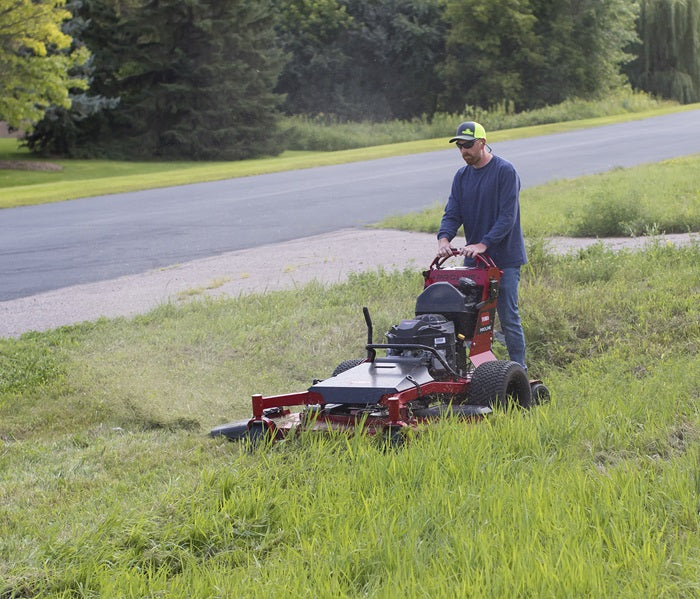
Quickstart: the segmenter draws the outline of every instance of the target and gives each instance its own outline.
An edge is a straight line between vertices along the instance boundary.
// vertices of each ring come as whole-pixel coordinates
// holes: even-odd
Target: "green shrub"
[[[583,214],[578,223],[574,225],[574,235],[583,237],[590,236],[608,237],[638,235],[642,233],[644,228],[645,218],[638,200],[631,197],[619,197],[611,199],[610,195],[604,192],[598,192],[593,198],[589,199],[583,210]]]

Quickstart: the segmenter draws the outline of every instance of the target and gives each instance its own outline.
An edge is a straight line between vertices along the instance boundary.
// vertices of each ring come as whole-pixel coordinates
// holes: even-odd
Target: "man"
[[[448,143],[455,143],[466,165],[459,169],[453,180],[451,191],[442,219],[438,235],[438,256],[452,256],[451,242],[460,226],[464,226],[466,245],[459,249],[459,254],[464,255],[466,264],[470,264],[477,255],[487,252],[503,273],[500,283],[497,311],[510,359],[525,367],[525,341],[518,309],[518,290],[520,278],[520,267],[527,262],[524,240],[521,229],[519,199],[520,179],[512,164],[491,152],[491,148],[487,146],[485,128],[478,123],[470,121],[459,124],[456,135]]]

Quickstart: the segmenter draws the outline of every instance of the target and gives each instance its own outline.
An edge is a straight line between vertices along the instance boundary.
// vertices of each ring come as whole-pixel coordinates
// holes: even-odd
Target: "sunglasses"
[[[468,149],[472,147],[478,140],[479,139],[473,139],[475,140],[461,142],[457,141],[456,145],[460,150],[465,148]]]

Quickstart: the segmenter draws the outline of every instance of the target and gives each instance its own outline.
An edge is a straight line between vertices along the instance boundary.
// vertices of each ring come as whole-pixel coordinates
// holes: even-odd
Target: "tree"
[[[277,90],[287,95],[284,108],[288,113],[313,115],[330,113],[342,119],[363,120],[381,120],[395,118],[407,118],[434,111],[440,83],[435,71],[435,65],[442,60],[445,28],[442,18],[442,0],[277,0],[280,16],[277,28],[280,42],[290,58],[280,77]]]
[[[627,82],[622,69],[634,56],[627,50],[637,38],[634,24],[638,9],[637,2],[628,0],[540,0],[532,3],[533,13],[536,18],[535,32],[541,42],[541,59],[539,67],[533,74],[529,91],[531,100],[522,107],[529,108],[549,104],[557,104],[570,97],[589,98],[599,97]]]
[[[637,25],[640,43],[634,47],[637,55],[635,60],[629,65],[627,70],[632,85],[637,88],[685,103],[700,101],[700,0],[642,0],[640,13]]]
[[[467,103],[487,108],[498,103],[513,103],[518,111],[561,102],[568,97],[595,97],[621,85],[625,81],[620,69],[632,56],[625,50],[636,38],[634,24],[637,4],[628,0],[495,0],[486,3],[475,0],[447,0],[445,15],[450,25],[447,41],[447,58],[440,70],[447,91],[443,98],[443,110],[459,110]]]
[[[345,78],[343,88],[346,98],[354,102],[360,110],[359,116],[382,120],[394,118],[407,119],[424,113],[431,114],[435,111],[437,99],[442,87],[434,66],[444,59],[445,26],[442,17],[443,13],[442,0],[344,0],[357,26],[348,30],[344,43],[345,53],[351,57],[351,69],[343,74]]]
[[[281,53],[274,43],[273,14],[269,2],[254,0],[104,0],[85,0],[79,14],[91,24],[80,37],[94,52],[91,92],[107,98],[119,98],[118,105],[74,122],[76,134],[66,152],[72,156],[101,156],[115,158],[137,158],[238,159],[281,151],[281,145],[271,146],[263,141],[274,136],[279,95],[272,92],[282,63]]]
[[[286,97],[282,108],[289,114],[301,114],[314,115],[318,113],[337,112],[334,108],[342,99],[342,92],[337,91],[342,79],[342,74],[348,70],[350,59],[345,53],[338,41],[353,24],[354,20],[337,0],[276,0],[277,15],[276,34],[280,44],[287,56],[287,60],[278,80],[276,89]]]
[[[256,0],[193,0],[189,3],[178,0],[147,0],[134,21],[130,23],[133,51],[121,61],[117,76],[122,100],[115,112],[115,122],[119,123],[121,136],[132,152],[139,147],[139,153],[168,158],[185,157],[196,159],[238,159],[270,153],[270,147],[262,142],[273,137],[276,109],[280,98],[272,92],[281,66],[281,53],[274,44],[273,29],[274,22],[270,4]]]
[[[460,111],[467,104],[487,107],[503,102],[524,103],[526,85],[541,62],[541,42],[535,31],[536,19],[532,12],[529,0],[492,0],[488,2],[477,0],[447,0],[444,17],[450,25],[447,37],[447,57],[439,69],[445,89],[442,99],[442,109],[449,111]]]
[[[104,110],[116,108],[120,98],[109,98],[78,88],[71,88],[69,92],[70,108],[53,104],[46,111],[43,117],[30,132],[26,133],[22,140],[31,152],[55,155],[68,155],[77,144],[81,133],[76,125],[88,117],[97,115]],[[83,39],[90,21],[79,14],[84,4],[83,0],[74,0],[65,5],[74,17],[62,23],[62,31],[72,38],[71,50],[86,47]],[[93,81],[95,72],[94,53],[84,64],[74,67],[71,72],[84,80]],[[103,45],[95,44],[98,49]]]
[[[0,0],[0,117],[12,127],[30,130],[51,105],[70,108],[69,88],[86,88],[86,79],[71,74],[71,69],[85,63],[89,55],[85,47],[68,52],[72,38],[61,30],[61,24],[72,15],[63,8],[66,0]]]

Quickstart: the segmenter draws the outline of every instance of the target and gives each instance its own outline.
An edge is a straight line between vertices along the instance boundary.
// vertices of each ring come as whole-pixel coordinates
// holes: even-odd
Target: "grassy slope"
[[[421,281],[419,273],[365,273],[328,289],[317,285],[260,296],[162,307],[136,319],[105,320],[0,343],[0,596],[291,596],[543,596],[688,597],[700,594],[700,413],[698,380],[700,329],[698,309],[700,246],[677,249],[659,243],[640,253],[611,254],[600,247],[557,259],[537,240],[530,247],[531,265],[523,272],[522,309],[532,372],[545,379],[553,394],[552,403],[525,414],[499,413],[479,427],[449,421],[432,428],[399,452],[382,452],[368,439],[297,439],[255,455],[203,435],[223,419],[248,416],[250,394],[300,390],[344,359],[363,355],[363,304],[371,308],[378,334],[411,312]],[[554,201],[550,211],[567,209]]]
[[[33,172],[0,170],[0,208],[60,201],[68,199],[230,178],[371,159],[397,155],[434,151],[445,148],[445,138],[440,138],[333,152],[287,152],[279,157],[224,163],[151,163],[90,160],[56,160],[65,170],[58,172]],[[520,128],[489,133],[490,141],[521,138],[609,124],[626,120],[637,120],[665,113],[696,109],[699,105],[686,105],[636,113]],[[0,159],[13,160],[33,160],[28,153],[17,149],[15,140],[0,140]]]
[[[346,284],[159,309],[135,320],[106,321],[0,342],[0,436],[3,440],[0,455],[0,573],[8,591],[61,596],[306,596],[570,596],[661,597],[692,596],[700,591],[700,477],[700,415],[698,379],[700,327],[698,315],[698,244],[681,250],[659,243],[642,252],[616,255],[599,247],[562,259],[535,249],[523,282],[523,316],[531,348],[531,369],[546,380],[553,393],[552,403],[525,414],[500,413],[479,427],[451,421],[438,425],[398,452],[383,452],[369,439],[297,439],[263,453],[249,454],[236,445],[204,438],[203,433],[223,418],[246,416],[249,394],[298,390],[345,358],[363,355],[362,304],[373,309],[378,332],[409,313],[421,278],[414,272],[357,274]]]

